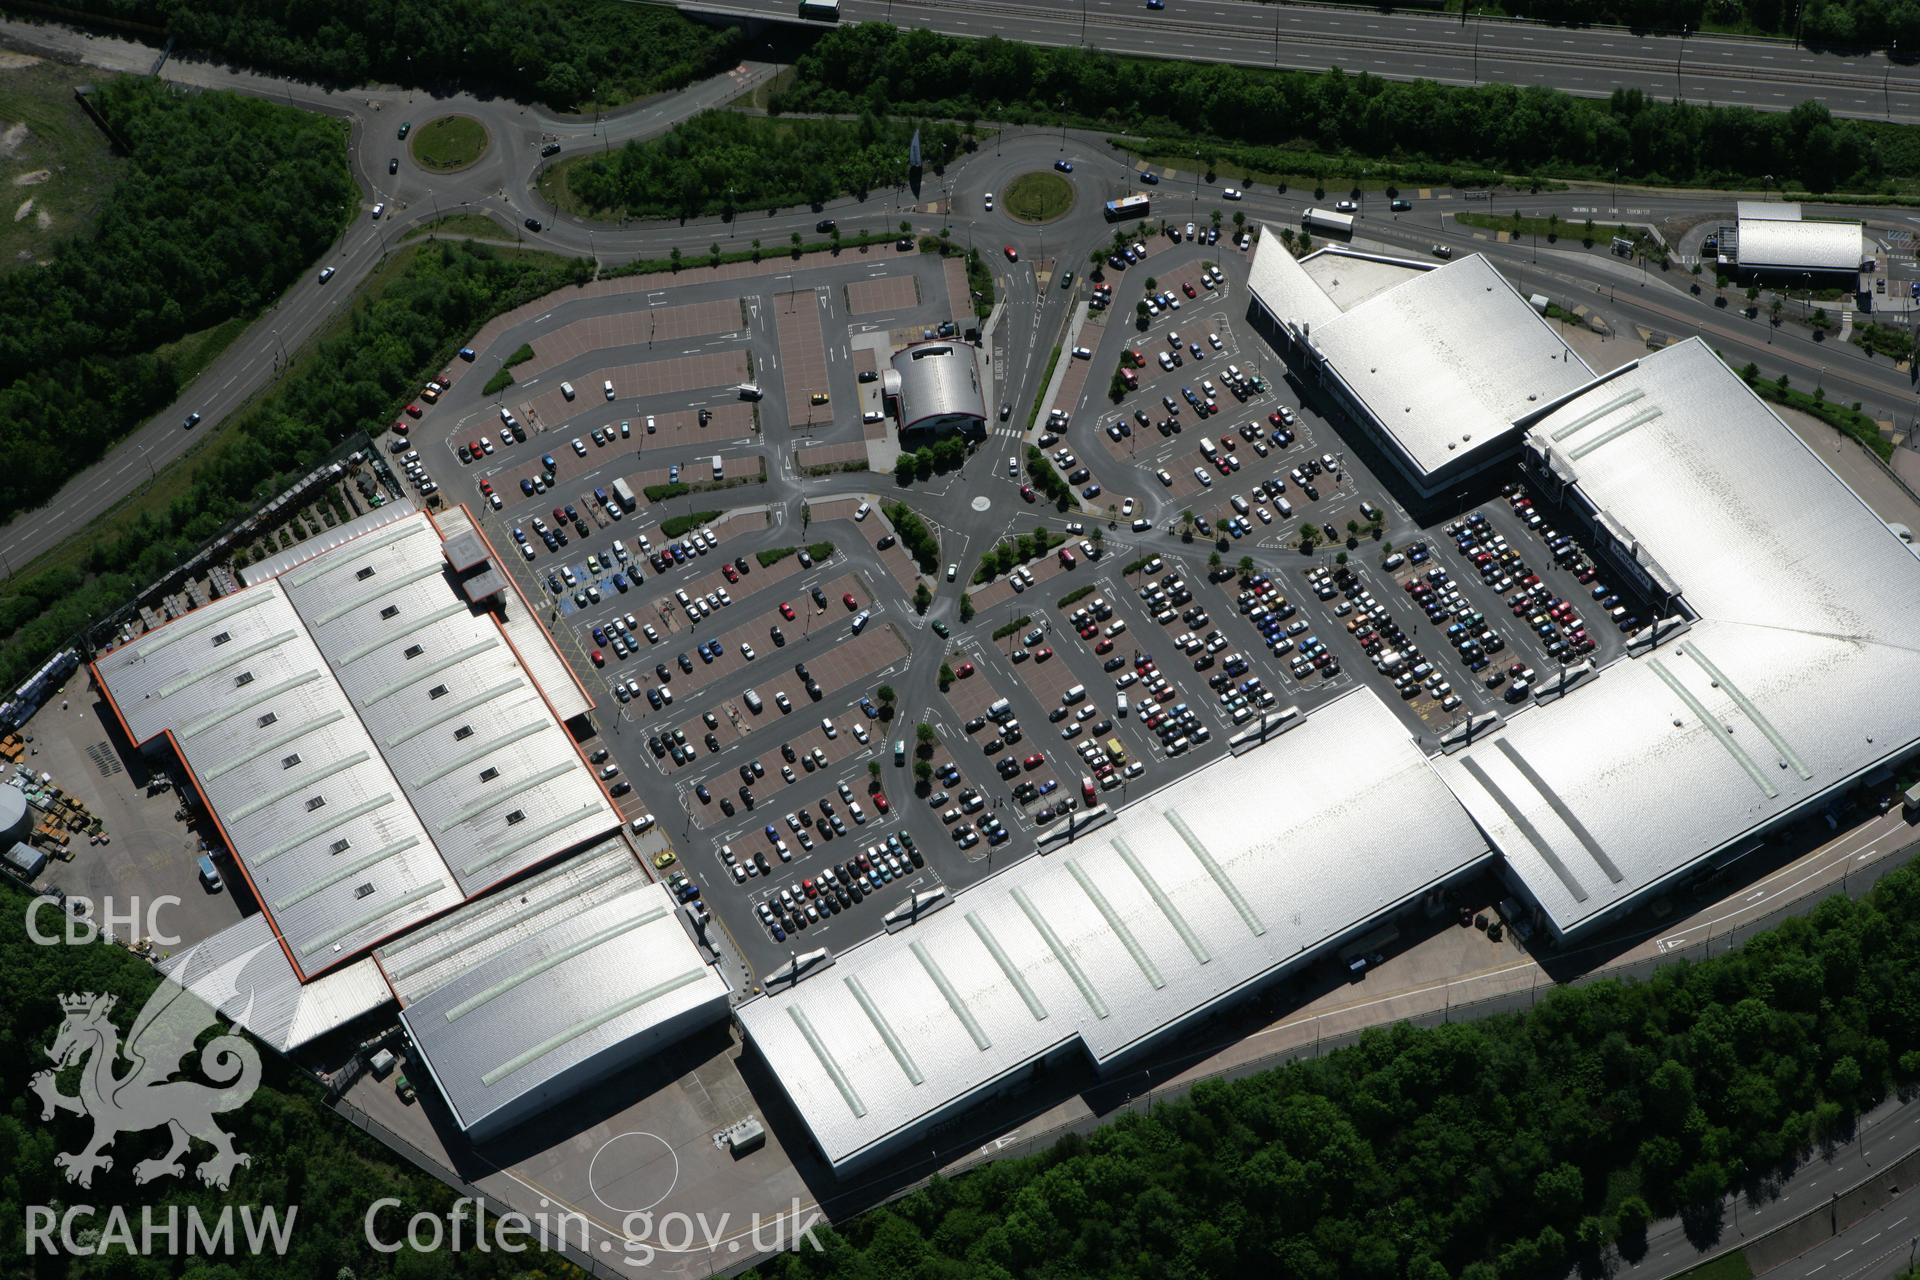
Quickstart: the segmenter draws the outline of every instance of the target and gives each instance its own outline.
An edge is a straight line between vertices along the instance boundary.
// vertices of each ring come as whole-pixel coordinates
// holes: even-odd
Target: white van
[[[751,711],[755,714],[760,714],[763,709],[763,702],[755,689],[747,689],[743,695],[743,700]]]
[[[742,383],[736,387],[737,393],[741,399],[756,401],[762,398],[763,394],[762,389],[755,383]]]
[[[1289,500],[1284,497],[1278,497],[1273,501],[1279,515],[1283,519],[1291,518],[1293,514],[1293,509]]]
[[[1214,458],[1217,454],[1217,450],[1214,442],[1209,438],[1203,436],[1198,444],[1204,456],[1210,459]]]
[[[1074,685],[1064,692],[1061,700],[1064,705],[1073,705],[1085,700],[1086,692],[1084,685]]]
[[[1008,463],[1008,472],[1009,477],[1017,477],[1019,472],[1017,456],[1009,456]]]
[[[1116,714],[1118,718],[1124,719],[1128,717],[1129,711],[1129,702],[1126,694],[1120,693],[1117,698]]]
[[[1244,497],[1238,494],[1233,494],[1230,499],[1230,504],[1237,513],[1244,516],[1250,512],[1250,505]]]
[[[713,479],[717,481],[724,478],[724,463],[721,455],[717,454],[712,456],[712,473]]]
[[[564,398],[568,401],[573,401],[576,397],[576,393],[574,388],[570,381],[563,381],[561,384],[561,390]]]

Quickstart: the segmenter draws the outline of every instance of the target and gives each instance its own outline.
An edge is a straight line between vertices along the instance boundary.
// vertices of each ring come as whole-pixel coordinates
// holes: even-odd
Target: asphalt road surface
[[[1168,0],[1165,10],[1148,10],[1143,0],[1088,0],[1063,5],[1033,0],[843,0],[843,22],[878,20],[962,36],[999,36],[1029,44],[1090,47],[1113,52],[1199,61],[1316,70],[1332,66],[1399,79],[1428,79],[1450,84],[1502,83],[1545,86],[1591,96],[1608,96],[1616,87],[1640,89],[1653,96],[1782,110],[1808,98],[1824,101],[1835,114],[1909,121],[1920,118],[1920,70],[1879,55],[1843,56],[1808,50],[1789,41],[1717,36],[1642,35],[1617,28],[1573,28],[1406,12],[1384,13],[1357,5],[1321,7],[1237,0]],[[677,7],[696,12],[799,21],[793,0],[684,0]]]
[[[10,575],[148,481],[280,374],[290,353],[317,333],[408,230],[453,212],[482,212],[530,243],[612,264],[710,243],[782,242],[795,230],[811,235],[818,213],[807,208],[741,215],[731,222],[588,223],[556,215],[535,193],[542,143],[559,141],[563,155],[655,135],[700,110],[726,103],[776,70],[754,61],[682,91],[597,118],[552,115],[513,103],[380,87],[338,92],[204,63],[169,59],[161,75],[178,83],[253,93],[341,116],[352,124],[351,163],[363,191],[363,210],[385,201],[383,219],[357,216],[330,252],[186,391],[101,461],[71,479],[49,503],[0,529],[0,574]],[[1042,131],[1005,135],[911,191],[896,189],[828,204],[844,232],[892,230],[905,218],[923,231],[950,227],[957,240],[979,246],[993,264],[1006,305],[993,336],[995,380],[1020,425],[1074,295],[1050,283],[1068,266],[1084,274],[1087,250],[1108,237],[1099,202],[1139,187],[1134,167],[1096,135]],[[1486,253],[1521,286],[1560,299],[1601,298],[1615,319],[1677,334],[1702,332],[1737,366],[1746,361],[1894,417],[1911,420],[1915,406],[1911,381],[1848,343],[1815,343],[1796,328],[1749,321],[1687,293],[1680,272],[1663,279],[1602,253],[1476,239],[1444,215],[1468,205],[1420,200],[1411,214],[1363,217],[1362,236],[1424,252],[1436,240]],[[1653,194],[1605,189],[1497,198],[1470,208],[1646,222],[1730,212],[1728,198],[1694,193]],[[480,162],[456,174],[430,175],[413,165],[396,129],[452,111],[474,115],[490,130],[491,145]],[[1016,174],[1063,159],[1073,161],[1077,203],[1065,218],[1040,228],[984,210],[984,193],[1003,190]],[[1250,220],[1297,220],[1309,194],[1252,189],[1240,206],[1222,206],[1218,185],[1189,172],[1169,174],[1156,191],[1156,213],[1199,217],[1218,206],[1244,212]],[[147,46],[58,28],[0,21],[0,38],[116,70],[145,73],[155,57]],[[1406,24],[1436,41],[1449,40],[1453,24],[1412,16],[1210,2],[1196,11],[1245,17],[1278,10],[1281,20],[1324,24]],[[1761,42],[1688,40],[1689,57],[1721,48],[1829,69],[1866,66]],[[961,10],[897,2],[893,18],[978,19],[978,5]],[[1117,21],[1135,11],[1112,0],[1089,0],[1089,13]],[[851,17],[885,16],[881,0],[856,0]],[[1502,26],[1503,40],[1540,37],[1543,29]],[[537,236],[519,230],[529,214],[545,224]],[[1566,32],[1566,37],[1617,39],[1618,32]],[[195,432],[180,427],[189,411],[204,415]],[[1847,215],[1845,207],[1821,205],[1809,215]],[[1137,23],[1176,14],[1139,9]],[[1018,266],[998,252],[1007,244],[1020,251]],[[316,271],[330,264],[337,274],[323,286]],[[1051,263],[1045,288],[1033,270]],[[1034,10],[1038,23],[1062,21]]]

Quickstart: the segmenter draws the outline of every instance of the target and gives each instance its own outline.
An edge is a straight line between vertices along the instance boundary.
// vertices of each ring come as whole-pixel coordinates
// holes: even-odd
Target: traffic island
[[[432,120],[414,132],[410,145],[413,158],[421,167],[435,173],[453,173],[470,167],[486,153],[489,143],[487,130],[476,118],[464,115],[449,115]]]

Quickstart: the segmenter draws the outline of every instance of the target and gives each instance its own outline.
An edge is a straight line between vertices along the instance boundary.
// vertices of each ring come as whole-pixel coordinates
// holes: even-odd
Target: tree
[[[1098,547],[1104,544],[1104,531],[1100,528],[1096,526],[1091,532],[1090,537],[1092,542]]]
[[[670,258],[671,270],[677,273],[681,266],[682,254],[682,250],[677,246],[670,249]]]
[[[881,777],[882,767],[878,760],[872,760],[868,762],[868,771],[871,779],[876,781]]]
[[[951,666],[943,663],[938,674],[938,685],[942,692],[947,691],[955,681],[957,677]]]
[[[918,759],[914,762],[913,771],[918,783],[925,787],[929,785],[933,776],[933,766],[930,760]]]
[[[913,605],[917,613],[924,615],[932,602],[933,597],[925,582],[917,582],[912,598]]]
[[[810,524],[811,518],[811,511],[810,504],[802,501],[800,513],[803,532],[807,529]]]
[[[1557,241],[1560,218],[1557,213],[1550,213],[1548,220],[1548,237],[1550,244]]]
[[[1208,561],[1209,570],[1217,571],[1221,566],[1223,562],[1220,552],[1216,551],[1210,554]]]
[[[791,235],[792,255],[796,258],[801,257],[803,241],[801,232],[795,230]]]
[[[876,691],[876,696],[881,706],[891,706],[896,700],[896,692],[890,684],[882,684]]]
[[[903,235],[911,235],[912,231],[912,224],[910,220],[903,219],[898,226]]]
[[[1238,563],[1238,573],[1244,579],[1252,577],[1256,567],[1254,561],[1250,555],[1243,555]]]
[[[1316,526],[1309,523],[1302,526],[1299,539],[1300,546],[1303,551],[1310,551],[1320,540],[1320,532]]]
[[[1621,1200],[1615,1210],[1616,1239],[1624,1249],[1631,1248],[1637,1244],[1644,1245],[1645,1232],[1653,1217],[1652,1212],[1645,1199],[1638,1195],[1628,1195]]]
[[[962,592],[959,604],[959,618],[962,623],[970,622],[975,615],[975,609],[969,593]]]

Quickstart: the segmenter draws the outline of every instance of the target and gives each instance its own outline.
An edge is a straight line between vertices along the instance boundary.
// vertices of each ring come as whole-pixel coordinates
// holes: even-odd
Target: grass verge
[[[155,357],[176,360],[180,386],[189,386],[225,350],[246,331],[254,317],[235,316],[217,326],[188,335],[172,343],[156,348]]]
[[[1053,349],[1039,384],[1040,389],[1030,410],[1029,417],[1026,428],[1031,433],[1041,411],[1061,350],[1057,344]]]
[[[660,530],[663,535],[669,538],[676,538],[719,517],[722,512],[715,510],[703,510],[667,518],[661,522]]]
[[[1753,1273],[1750,1263],[1743,1250],[1736,1249],[1677,1275],[1676,1280],[1751,1280]]]
[[[456,114],[433,119],[415,131],[409,143],[415,162],[436,173],[451,173],[470,167],[485,154],[489,141],[486,128],[474,117]]]
[[[1002,198],[1005,210],[1017,220],[1030,223],[1050,222],[1062,216],[1073,206],[1074,194],[1071,184],[1059,174],[1046,171],[1035,171],[1020,175],[1010,184]]]
[[[1740,372],[1751,388],[1765,400],[1808,413],[1862,444],[1884,462],[1892,456],[1893,444],[1881,435],[1877,424],[1858,408],[1828,400],[1820,389],[1810,394],[1785,385],[1785,378],[1770,380],[1759,378],[1756,367],[1750,363]]]
[[[408,230],[402,238],[408,240],[433,236],[462,236],[510,241],[516,237],[485,215],[474,213],[460,213],[447,215]]]
[[[1644,227],[1557,219],[1465,212],[1456,212],[1453,216],[1455,221],[1463,225],[1485,230],[1507,232],[1516,241],[1535,236],[1553,243],[1563,239],[1577,239],[1587,247],[1608,243],[1614,237],[1630,240],[1638,245],[1644,241],[1646,251],[1655,259],[1663,255]]]

